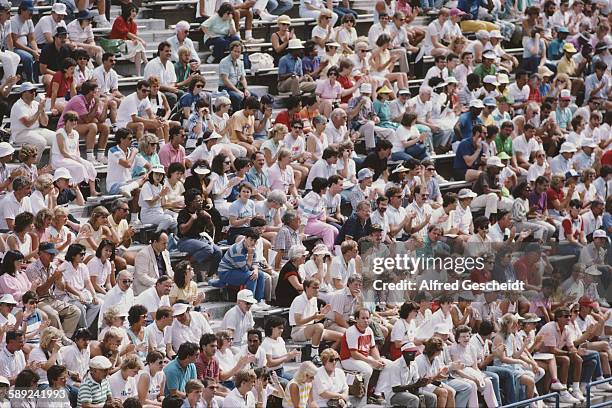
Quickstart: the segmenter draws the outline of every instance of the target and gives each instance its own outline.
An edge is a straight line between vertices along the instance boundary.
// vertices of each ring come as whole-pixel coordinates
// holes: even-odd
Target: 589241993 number
[[[8,390],[8,396],[10,400],[29,399],[63,399],[67,398],[67,393],[65,389],[44,389],[44,390],[25,388],[15,388]]]

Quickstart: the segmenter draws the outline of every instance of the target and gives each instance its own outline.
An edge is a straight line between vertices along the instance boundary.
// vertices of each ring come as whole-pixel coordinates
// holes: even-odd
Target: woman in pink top
[[[292,161],[291,151],[283,147],[279,150],[276,163],[271,166],[268,171],[268,177],[270,184],[270,189],[283,191],[284,193],[292,196],[296,203],[299,196],[298,194],[296,185],[301,181],[301,174],[296,173],[290,165],[291,159]]]
[[[22,252],[10,250],[5,253],[0,271],[0,293],[5,294],[11,294],[19,304],[21,306],[21,300],[22,296],[26,291],[31,290],[35,291],[39,283],[37,280],[31,283],[23,269],[24,265],[24,257]]]
[[[333,104],[340,102],[341,93],[343,89],[341,84],[337,80],[339,73],[337,66],[331,66],[327,73],[327,78],[318,80],[315,92],[319,98],[320,102],[319,108],[322,115],[329,117],[333,108]]]

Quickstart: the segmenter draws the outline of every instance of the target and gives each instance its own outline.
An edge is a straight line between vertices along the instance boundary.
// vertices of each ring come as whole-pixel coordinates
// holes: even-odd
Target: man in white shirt
[[[329,120],[325,129],[325,133],[328,137],[328,141],[330,145],[337,145],[344,141],[348,137],[347,120],[347,114],[345,110],[341,108],[337,108],[332,111]]]
[[[389,187],[385,194],[389,200],[389,204],[386,214],[389,225],[389,235],[396,240],[403,240],[405,233],[408,234],[410,231],[411,222],[415,213],[408,214],[407,210],[402,205],[403,199],[404,199],[402,191],[399,187]]]
[[[371,213],[370,219],[372,223],[372,226],[377,225],[382,229],[382,240],[387,244],[391,243],[391,238],[388,234],[390,229],[389,220],[387,216],[387,212],[389,201],[386,196],[379,196],[376,201],[376,210]]]
[[[41,96],[40,101],[35,101],[36,93],[36,88],[31,82],[23,82],[19,89],[20,98],[13,104],[10,114],[10,121],[11,135],[10,142],[14,145],[32,144],[37,147],[39,162],[46,147],[52,145],[56,137],[54,132],[40,126],[47,126],[49,119],[45,112],[45,98]]]
[[[171,339],[172,347],[176,352],[182,344],[187,342],[198,343],[202,335],[208,333],[212,333],[213,331],[205,317],[200,312],[190,311],[190,306],[185,303],[175,303],[172,308],[174,320],[171,327]]]
[[[256,397],[252,391],[255,389],[256,373],[252,370],[243,369],[234,374],[234,380],[235,388],[223,399],[223,407],[242,408],[247,408],[256,407],[256,403],[262,406],[263,395]]]
[[[390,102],[389,107],[391,119],[395,122],[400,122],[403,116],[406,111],[408,106],[408,102],[410,95],[410,90],[406,89],[399,89],[398,92],[398,96],[394,100]]]
[[[0,220],[0,228],[8,229],[12,231],[14,226],[15,217],[22,212],[33,212],[31,207],[30,198],[32,183],[26,176],[19,176],[12,181],[13,191],[5,195],[0,204],[2,214],[2,218]]]
[[[159,133],[157,138],[165,136],[160,131],[168,125],[162,120],[157,118],[152,111],[152,106],[148,97],[150,92],[150,84],[147,80],[142,80],[137,83],[137,91],[124,98],[117,111],[117,127],[125,127],[135,132],[136,140],[140,140],[144,134],[145,129],[150,130],[154,130],[156,134]]]
[[[572,160],[573,156],[577,150],[573,144],[569,142],[564,142],[561,146],[559,154],[550,160],[550,166],[552,175],[564,175],[569,171],[573,170],[573,164]]]
[[[151,320],[153,320],[158,308],[164,306],[170,306],[169,298],[168,296],[173,285],[173,279],[168,275],[163,275],[157,279],[155,285],[141,292],[135,299],[135,304],[139,304],[145,306],[147,309]]]
[[[330,177],[337,174],[336,164],[338,159],[339,152],[335,147],[329,146],[323,150],[321,159],[317,160],[310,170],[305,185],[306,190],[312,189],[312,181],[317,177],[328,179]]]
[[[513,152],[516,157],[518,166],[528,170],[531,163],[530,156],[537,151],[544,150],[542,143],[537,140],[535,136],[535,127],[528,123],[524,125],[524,134],[513,139],[512,146]]]
[[[14,326],[16,322],[16,318],[12,311],[17,305],[17,303],[11,294],[4,294],[0,299],[0,327],[9,326]],[[5,332],[0,337],[0,348],[2,348],[5,342]]]
[[[332,293],[328,298],[331,309],[326,316],[326,320],[324,324],[326,329],[336,331],[342,334],[349,328],[348,322],[355,311],[359,302],[362,297],[362,280],[361,276],[355,274],[350,276],[344,289]]]
[[[57,27],[60,26],[66,28],[66,24],[64,19],[67,13],[65,4],[59,2],[52,5],[51,14],[41,17],[34,29],[34,36],[36,42],[41,49],[47,44],[53,44],[53,37]]]
[[[528,102],[529,94],[529,86],[527,85],[528,79],[529,74],[525,71],[519,71],[516,75],[516,82],[512,83],[508,88],[508,96],[514,101],[513,106],[515,110],[522,111],[526,106]]]
[[[221,328],[232,332],[234,340],[233,345],[238,346],[246,343],[247,337],[247,332],[253,328],[255,324],[251,310],[252,305],[258,302],[254,297],[252,291],[244,289],[239,291],[237,297],[237,304],[228,311],[226,313],[221,324]]]
[[[590,203],[590,210],[581,215],[583,224],[584,232],[585,236],[588,237],[593,234],[594,231],[602,227],[603,219],[602,215],[605,208],[604,203],[598,200],[595,200]]]
[[[350,277],[356,274],[355,260],[358,253],[358,246],[356,241],[352,240],[346,240],[340,244],[340,255],[333,256],[330,271],[334,289],[339,290],[345,288]]]
[[[172,333],[171,326],[173,322],[173,310],[168,306],[160,306],[155,313],[155,321],[146,326],[145,331],[148,337],[150,349],[156,350],[162,352],[167,358],[171,359],[175,354],[172,348]]]
[[[135,299],[133,289],[132,290],[133,277],[132,273],[127,270],[121,270],[117,276],[117,285],[107,292],[104,302],[100,309],[100,316],[103,316],[110,307],[117,307],[121,310],[129,310],[135,303]],[[103,319],[99,319],[99,327],[103,328]]]
[[[261,347],[262,340],[263,340],[261,331],[258,329],[252,329],[247,332],[247,344],[243,346],[237,356],[239,359],[243,356],[250,357],[251,361],[254,357],[254,361],[250,363],[250,368],[253,369],[260,368],[268,366],[267,365],[266,351]]]
[[[24,336],[21,331],[11,330],[6,333],[6,345],[0,352],[0,376],[6,377],[9,381],[11,385],[15,385],[15,380],[17,376],[22,370],[26,368],[26,361],[22,349],[24,345]]]
[[[89,348],[90,334],[88,330],[84,328],[81,328],[76,331],[73,338],[74,344],[60,348],[61,361],[70,374],[68,380],[68,384],[72,385],[76,382],[82,382],[85,378],[89,370],[90,351]]]
[[[178,100],[184,94],[185,93],[176,87],[177,79],[174,67],[171,61],[172,51],[171,44],[165,40],[158,45],[158,57],[155,58],[147,63],[144,70],[144,78],[147,79],[154,75],[158,77],[160,81],[160,89],[168,99],[168,103],[172,109]]]
[[[170,37],[166,40],[171,46],[171,60],[178,63],[178,49],[182,46],[186,47],[190,49],[190,60],[192,59],[196,60],[199,64],[201,60],[195,48],[192,40],[188,36],[190,28],[190,24],[186,21],[182,20],[177,22],[175,26],[175,36]]]
[[[97,67],[93,70],[93,77],[96,81],[99,87],[100,97],[108,101],[108,114],[112,124],[116,124],[117,120],[117,110],[124,98],[123,94],[118,89],[118,75],[113,68],[116,62],[115,56],[114,54],[105,52],[102,56],[102,64]]]

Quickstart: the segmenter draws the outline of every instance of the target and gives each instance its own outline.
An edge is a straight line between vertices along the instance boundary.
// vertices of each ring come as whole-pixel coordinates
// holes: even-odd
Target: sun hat
[[[382,87],[377,90],[377,94],[386,94],[393,93],[393,90],[388,87],[386,86],[388,85],[383,85]]]
[[[184,303],[176,303],[172,306],[173,312],[173,316],[179,316],[185,313],[186,313],[189,308],[189,305]]]
[[[501,168],[504,168],[505,166],[502,162],[500,158],[496,156],[490,156],[486,161],[486,165],[489,166],[493,166]]]
[[[365,180],[366,178],[370,178],[373,177],[374,173],[374,172],[368,168],[364,168],[360,170],[359,171],[357,175],[358,180],[361,181]]]
[[[304,48],[302,44],[301,40],[297,39],[290,39],[287,48],[289,50],[293,50],[302,49]]]
[[[282,15],[278,17],[276,22],[280,25],[281,24],[286,24],[291,25],[291,20],[289,16],[285,15]]]
[[[577,53],[577,51],[574,45],[573,44],[568,42],[564,44],[563,49],[566,52],[573,53]]]
[[[244,301],[244,302],[253,304],[257,303],[257,300],[255,299],[252,291],[248,289],[243,289],[238,292],[237,297],[237,301]]]
[[[0,145],[0,157],[5,157],[11,155],[15,152],[15,150],[13,146],[7,142],[1,142]]]
[[[560,153],[574,153],[577,151],[576,147],[573,143],[569,142],[563,142],[560,149]]]
[[[102,356],[96,356],[92,358],[91,358],[89,362],[89,368],[92,369],[97,369],[106,370],[111,368],[112,364],[110,360],[106,357]]]
[[[484,108],[484,104],[483,103],[480,99],[475,99],[471,101],[470,100],[469,107],[472,108],[480,108],[480,109]]]
[[[57,3],[53,4],[51,11],[52,12],[56,14],[65,16],[67,15],[66,6],[65,4],[59,2],[55,2]]]
[[[469,189],[467,189],[465,188],[460,190],[457,196],[460,199],[470,198],[474,198],[478,195]]]
[[[72,177],[70,173],[66,168],[61,167],[56,169],[53,175],[53,181],[56,181],[60,179],[65,179],[69,180],[73,178]]]

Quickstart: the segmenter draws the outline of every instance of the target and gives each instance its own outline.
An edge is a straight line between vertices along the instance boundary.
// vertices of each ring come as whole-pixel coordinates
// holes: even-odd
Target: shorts
[[[305,334],[305,330],[307,326],[293,326],[292,329],[291,333],[291,337],[293,341],[301,342],[305,342],[310,340],[306,338]]]

